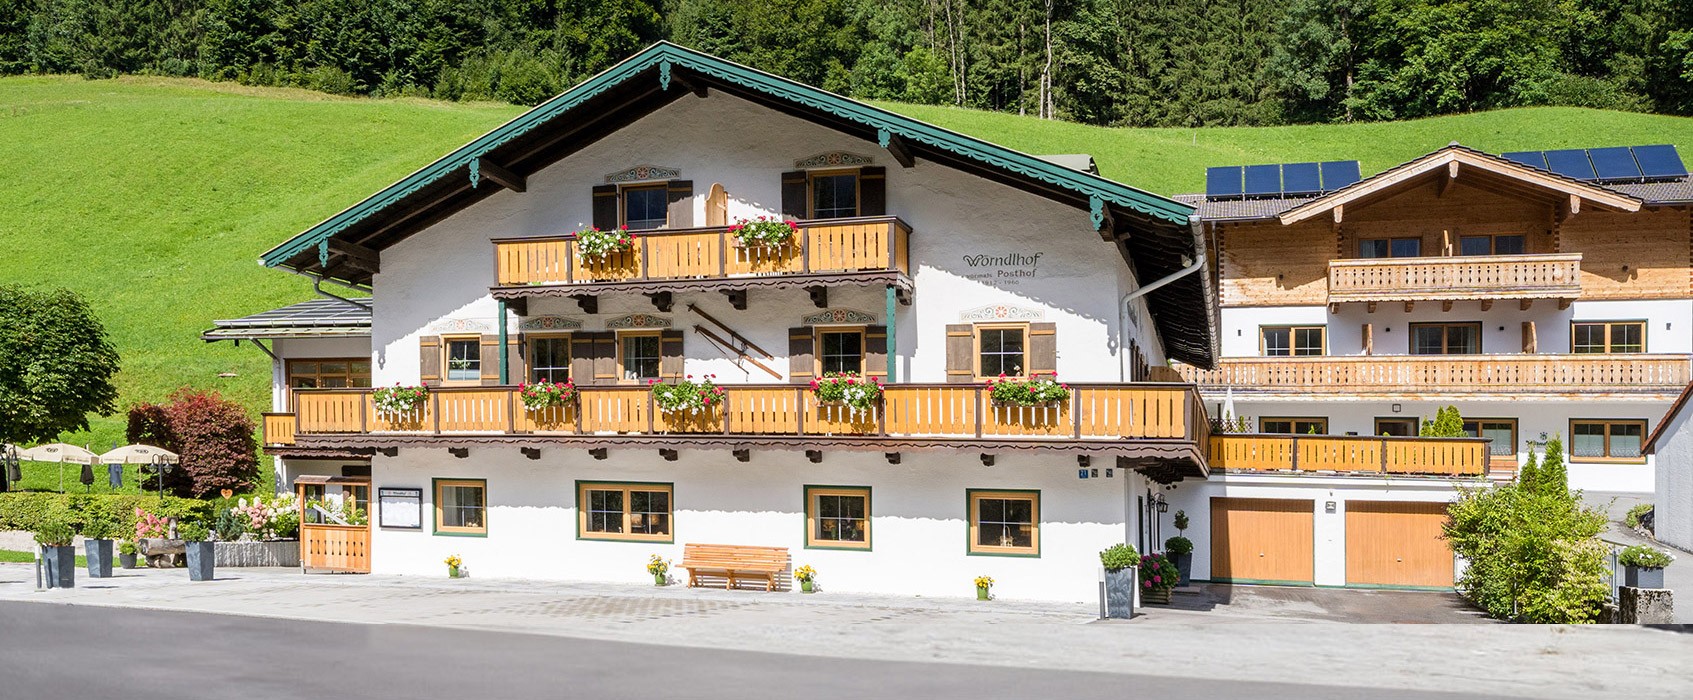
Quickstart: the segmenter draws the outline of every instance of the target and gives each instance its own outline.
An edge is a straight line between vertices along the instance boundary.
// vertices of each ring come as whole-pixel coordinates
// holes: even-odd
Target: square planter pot
[[[1625,586],[1638,588],[1659,589],[1664,588],[1662,567],[1647,568],[1629,566],[1625,568]]]
[[[42,556],[47,588],[73,588],[75,584],[75,548],[71,546],[42,547]]]
[[[121,569],[136,569],[138,566],[138,555],[134,554],[125,554],[119,553],[119,560]]]
[[[214,579],[215,551],[213,542],[185,542],[187,565],[191,581],[209,581]]]
[[[1184,586],[1188,586],[1191,582],[1190,577],[1192,562],[1192,552],[1178,554],[1174,553],[1168,554],[1168,558],[1176,565],[1180,574],[1179,585]]]
[[[1170,589],[1162,587],[1155,587],[1153,588],[1143,588],[1142,598],[1143,602],[1151,604],[1161,604],[1166,605],[1170,603],[1171,598]]]
[[[112,557],[114,549],[114,541],[107,539],[87,539],[85,543],[85,559],[88,573],[91,578],[108,578],[112,576],[113,562]]]
[[[1131,566],[1120,570],[1105,570],[1105,592],[1108,617],[1118,619],[1128,619],[1132,617],[1135,588],[1138,584],[1138,568]]]

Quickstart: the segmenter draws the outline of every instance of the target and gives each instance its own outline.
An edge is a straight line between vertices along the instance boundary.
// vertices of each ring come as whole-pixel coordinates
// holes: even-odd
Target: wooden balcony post
[[[798,234],[799,243],[801,248],[802,264],[801,268],[803,272],[808,273],[812,272],[812,268],[809,255],[810,249],[812,227],[809,225],[801,228]]]
[[[505,397],[504,403],[506,416],[506,434],[516,434],[516,416],[518,412],[517,406],[521,403],[518,391],[507,391]]]
[[[806,389],[800,386],[796,386],[793,390],[796,398],[795,408],[796,424],[796,435],[805,435],[805,430],[804,418],[805,412],[805,402],[804,393]]]
[[[984,387],[977,384],[974,388],[975,414],[975,430],[974,434],[977,439],[983,437],[984,415]]]
[[[366,433],[370,432],[368,416],[371,396],[362,396],[359,402],[359,410],[360,414],[359,427],[360,432]],[[298,429],[295,433],[298,434]]]
[[[1389,442],[1385,437],[1380,440],[1381,444],[1381,456],[1380,460],[1381,464],[1381,473],[1386,474],[1388,473],[1388,458]]]
[[[430,403],[431,420],[434,434],[439,435],[441,434],[440,422],[439,397],[438,391],[431,391],[429,395]]]
[[[1299,436],[1296,434],[1291,436],[1290,461],[1290,469],[1293,471],[1299,471]]]

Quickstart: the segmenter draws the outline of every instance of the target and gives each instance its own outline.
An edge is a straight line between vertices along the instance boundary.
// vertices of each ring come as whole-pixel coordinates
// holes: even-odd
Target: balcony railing
[[[1210,437],[1209,460],[1211,468],[1237,472],[1277,471],[1480,477],[1486,475],[1488,468],[1488,439],[1470,438],[1369,437],[1316,435],[1214,434]]]
[[[1248,394],[1343,395],[1362,398],[1374,395],[1411,396],[1421,394],[1510,394],[1535,395],[1654,394],[1679,392],[1693,376],[1688,355],[1631,354],[1533,355],[1447,355],[1266,357],[1222,358],[1213,370],[1179,366],[1182,377],[1208,391],[1230,389]]]
[[[1580,254],[1539,254],[1535,255],[1390,258],[1336,260],[1329,262],[1328,299],[1329,303],[1382,301],[1525,299],[1576,299],[1580,293]]]
[[[786,245],[741,247],[726,227],[637,231],[632,250],[595,259],[578,254],[573,235],[553,237],[494,240],[497,286],[566,285],[692,279],[813,275],[883,271],[909,274],[909,226],[895,217],[867,217],[800,222],[800,230]]]

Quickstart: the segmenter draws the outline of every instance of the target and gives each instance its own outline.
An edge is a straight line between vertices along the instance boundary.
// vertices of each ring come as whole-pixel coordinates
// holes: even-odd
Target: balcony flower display
[[[867,379],[855,372],[833,373],[826,374],[822,379],[813,379],[810,388],[819,403],[823,405],[840,405],[848,407],[855,411],[868,411],[878,405],[883,397],[883,388],[875,377]]]
[[[430,394],[426,386],[405,386],[397,384],[395,386],[376,389],[372,394],[373,403],[378,414],[390,420],[408,415],[422,407]]]
[[[543,380],[535,382],[527,382],[521,385],[519,393],[526,410],[539,411],[569,405],[575,402],[579,395],[579,391],[573,381],[557,382]]]
[[[683,380],[671,383],[661,383],[656,380],[650,380],[651,391],[657,411],[668,413],[703,413],[723,403],[724,390],[713,382],[715,375],[706,375],[696,382],[690,374]]]
[[[799,228],[796,222],[789,220],[781,220],[768,217],[759,217],[755,219],[739,219],[729,228],[729,232],[734,236],[741,247],[781,247],[787,245],[798,232]]]
[[[1003,373],[996,379],[991,379],[987,382],[992,402],[997,406],[1014,406],[1018,407],[1051,406],[1068,401],[1071,396],[1071,391],[1067,384],[1058,382],[1055,375],[1025,379],[1008,378]]]
[[[595,226],[576,232],[578,254],[591,261],[603,261],[610,255],[632,250],[635,236],[628,231],[626,226],[622,226],[612,231],[603,231]]]

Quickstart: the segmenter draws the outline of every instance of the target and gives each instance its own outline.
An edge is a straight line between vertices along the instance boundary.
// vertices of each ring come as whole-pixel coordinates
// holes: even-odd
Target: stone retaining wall
[[[214,543],[216,567],[300,567],[300,543],[296,540],[288,541],[268,541],[218,542]]]

